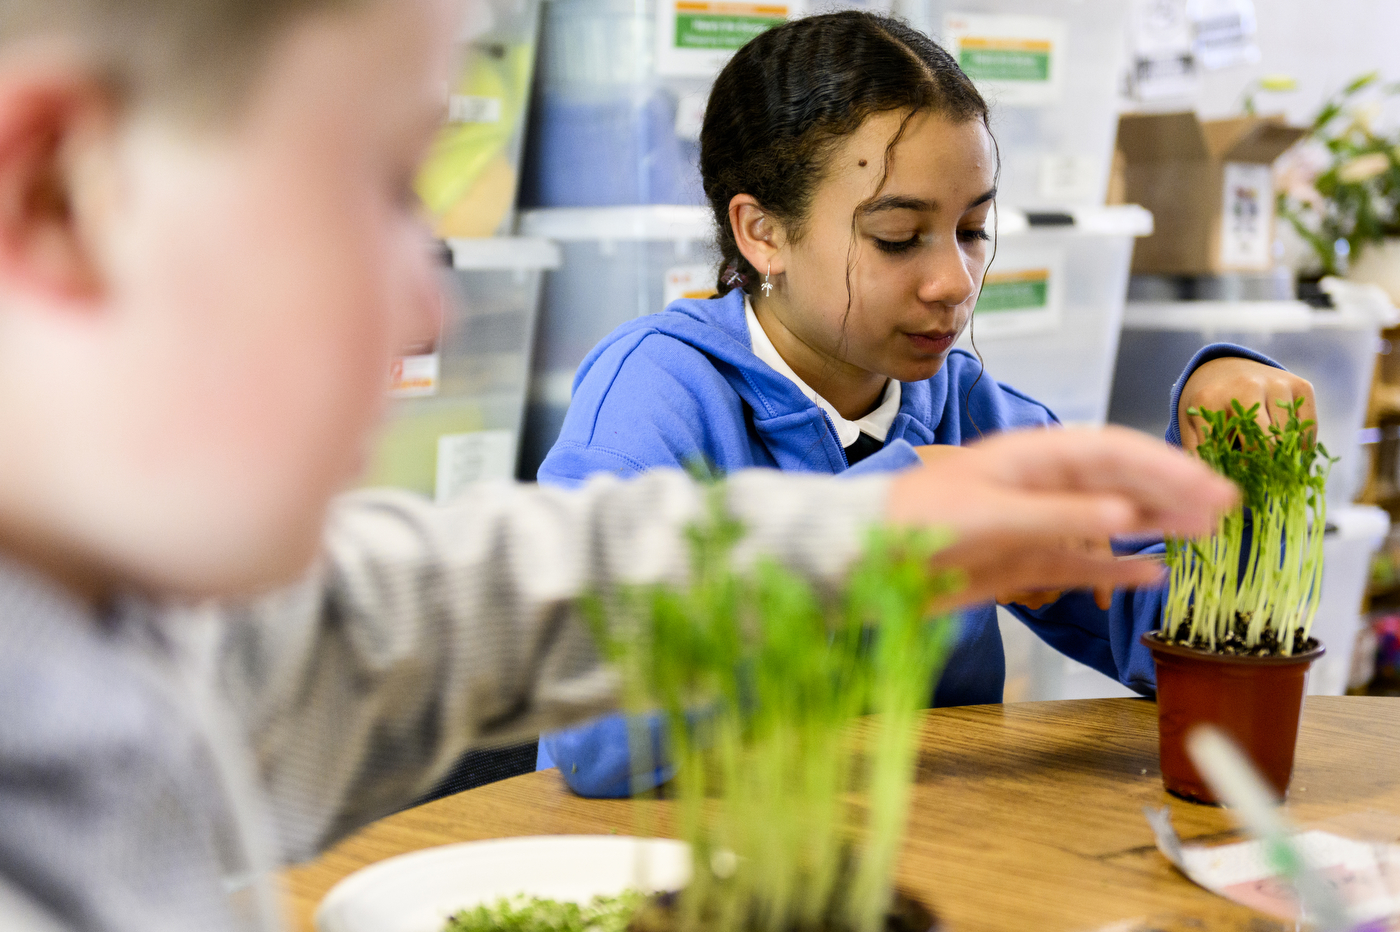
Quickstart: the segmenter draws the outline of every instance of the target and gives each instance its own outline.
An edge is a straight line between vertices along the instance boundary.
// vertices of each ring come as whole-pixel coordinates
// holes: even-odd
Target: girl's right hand
[[[961,570],[966,586],[943,609],[992,599],[998,591],[1127,588],[1158,583],[1162,569],[1153,561],[1116,560],[1106,549],[1066,549],[1064,539],[1096,540],[1152,533],[1193,536],[1210,532],[1219,513],[1234,505],[1239,494],[1233,485],[1193,458],[1142,433],[1111,427],[1102,429],[1033,430],[1000,434],[893,477],[887,502],[887,519],[898,524],[946,527],[956,539],[936,557],[936,564]]]

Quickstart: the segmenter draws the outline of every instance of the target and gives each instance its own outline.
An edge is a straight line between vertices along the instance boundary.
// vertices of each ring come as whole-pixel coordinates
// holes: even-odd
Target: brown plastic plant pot
[[[1291,776],[1308,667],[1326,650],[1321,644],[1296,655],[1263,657],[1226,655],[1163,642],[1151,631],[1140,638],[1152,651],[1156,670],[1161,772],[1166,791],[1185,799],[1218,806],[1218,802],[1191,762],[1185,748],[1186,735],[1196,724],[1214,724],[1235,740],[1280,797],[1285,799]]]

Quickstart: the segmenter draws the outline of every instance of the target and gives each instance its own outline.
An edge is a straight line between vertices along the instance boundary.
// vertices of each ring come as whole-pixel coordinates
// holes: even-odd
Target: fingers
[[[989,469],[1006,468],[1006,483],[1028,491],[1094,493],[1125,503],[1136,512],[1128,527],[1098,533],[1083,524],[1064,528],[1062,534],[1086,537],[1105,537],[1142,530],[1163,530],[1172,533],[1201,533],[1213,526],[1217,512],[1233,505],[1238,494],[1232,485],[1199,462],[1146,435],[1123,428],[1108,427],[1101,430],[1072,429],[1004,434],[968,448],[986,454]]]
[[[1052,603],[1060,598],[1063,594],[1062,590],[1014,590],[1000,590],[995,593],[995,601],[1002,605],[1016,604],[1032,610],[1036,610]]]
[[[1004,434],[963,449],[965,453],[903,472],[891,481],[886,515],[892,523],[944,527],[955,533],[954,543],[938,555],[944,565],[961,569],[969,582],[957,604],[985,600],[999,591],[1098,588],[1105,600],[1112,589],[1153,583],[1160,573],[1157,566],[1115,560],[1107,547],[1068,548],[1065,539],[1102,540],[1115,536],[1153,531],[1191,537],[1213,530],[1218,514],[1235,503],[1238,490],[1198,461],[1147,436],[1123,429],[1034,431]]]
[[[980,558],[976,555],[960,555],[951,548],[935,557],[936,564],[957,567],[963,572],[966,584],[964,589],[950,597],[943,608],[958,607],[984,601],[999,592],[1090,587],[1111,591],[1120,588],[1134,588],[1161,584],[1163,573],[1162,565],[1147,561],[1120,561],[1068,550],[1007,548],[994,555],[983,550]]]
[[[918,445],[913,448],[924,464],[934,464],[951,457],[955,457],[965,453],[962,447],[949,444]]]
[[[1178,423],[1183,450],[1193,455],[1201,443],[1204,420],[1196,416],[1188,415],[1182,416],[1179,411]]]
[[[1064,595],[1064,590],[1038,589],[1029,590],[1005,590],[996,592],[996,602],[1003,604],[1016,604],[1033,610],[1041,608],[1056,601]],[[1106,539],[1075,540],[1071,539],[1065,542],[1065,546],[1087,552],[1099,558],[1114,559],[1110,542]],[[1094,587],[1093,592],[1094,603],[1101,609],[1106,611],[1111,607],[1114,590],[1110,587]]]

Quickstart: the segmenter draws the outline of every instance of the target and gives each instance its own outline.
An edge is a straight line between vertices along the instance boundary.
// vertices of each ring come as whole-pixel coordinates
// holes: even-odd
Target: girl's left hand
[[[1054,602],[1064,595],[1066,590],[1058,589],[1004,589],[996,592],[995,601],[1000,604],[1016,604],[1032,610],[1036,610]],[[1098,557],[1109,560],[1114,559],[1110,541],[1105,538],[1090,540],[1067,540],[1064,548],[1091,553]],[[1110,586],[1094,587],[1093,592],[1096,605],[1101,609],[1106,611],[1111,607],[1114,588]]]
[[[1300,420],[1317,420],[1313,387],[1310,382],[1284,370],[1241,357],[1222,357],[1204,363],[1195,370],[1183,388],[1178,405],[1178,413],[1183,449],[1193,453],[1203,439],[1204,419],[1186,414],[1193,407],[1211,410],[1228,409],[1232,400],[1237,400],[1246,410],[1258,402],[1260,407],[1256,420],[1266,432],[1271,422],[1283,426],[1288,417],[1279,402],[1291,403],[1302,398],[1303,403],[1298,412]]]

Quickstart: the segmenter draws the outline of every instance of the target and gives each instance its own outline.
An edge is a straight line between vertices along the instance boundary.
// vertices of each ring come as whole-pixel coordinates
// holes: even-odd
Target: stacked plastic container
[[[435,230],[441,238],[473,238],[510,234],[514,227],[514,214],[535,66],[541,0],[485,0],[464,7],[468,12],[458,43],[462,66],[456,81],[449,89],[446,124],[439,133],[416,183],[416,190],[433,217]]]
[[[556,438],[566,412],[577,367],[593,346],[623,321],[660,310],[677,297],[710,295],[714,291],[717,257],[712,250],[713,230],[698,174],[699,135],[710,86],[727,59],[752,36],[798,12],[795,0],[766,0],[756,3],[702,0],[549,0],[544,7],[540,63],[521,200],[530,209],[521,217],[521,232],[558,241],[563,250],[563,265],[546,279],[541,321],[536,338],[527,425],[518,476],[530,480]]]
[[[444,272],[444,307],[442,331],[436,345],[399,361],[394,376],[393,405],[368,478],[372,484],[404,487],[444,501],[474,481],[513,478],[517,461],[529,375],[531,350],[544,273],[559,266],[560,248],[548,240],[502,237],[487,239],[449,241],[453,268]]]
[[[559,265],[560,251],[552,242],[508,236],[515,226],[515,205],[532,83],[540,0],[489,0],[471,5],[460,39],[464,66],[448,93],[447,118],[415,186],[432,215],[436,233],[446,241],[441,332],[435,341],[396,361],[392,377],[393,406],[366,479],[370,484],[399,486],[443,501],[473,481],[510,478],[515,474],[529,374],[529,361],[544,273]]]
[[[1026,209],[1103,205],[1111,167],[1117,120],[1117,89],[1125,52],[1126,19],[1129,5],[1121,0],[907,0],[897,10],[950,51],[983,94],[992,108],[992,129],[998,141],[1002,167],[998,201],[1005,206]]]
[[[1360,491],[1367,469],[1360,442],[1382,326],[1387,326],[1395,311],[1378,291],[1333,280],[1326,281],[1336,307],[1322,310],[1297,301],[1219,301],[1131,302],[1127,304],[1109,419],[1161,436],[1167,427],[1169,389],[1198,348],[1213,342],[1233,342],[1267,355],[1313,384],[1317,399],[1321,440],[1338,460],[1329,479],[1328,501],[1331,506],[1348,505]]]
[[[528,211],[521,218],[522,232],[556,241],[562,249],[563,263],[545,279],[540,325],[535,341],[529,408],[520,466],[520,478],[533,479],[540,463],[556,439],[568,406],[574,374],[588,352],[616,327],[630,319],[663,309],[671,301],[685,297],[705,297],[714,293],[717,268],[713,224],[707,207],[660,206]]]
[[[908,0],[899,10],[951,52],[988,101],[1000,160],[998,184],[999,239],[971,330],[961,345],[979,350],[991,375],[1045,403],[1065,422],[1099,424],[1104,421],[1134,238],[1152,233],[1151,215],[1136,207],[1104,207],[1117,122],[1116,90],[1123,54],[1127,7],[1118,0]]]
[[[1134,239],[1152,233],[1152,216],[1139,207],[1076,208],[1047,214],[998,208],[996,252],[970,326],[958,344],[981,355],[989,375],[1046,404],[1064,423],[1099,425],[1106,419]]]

